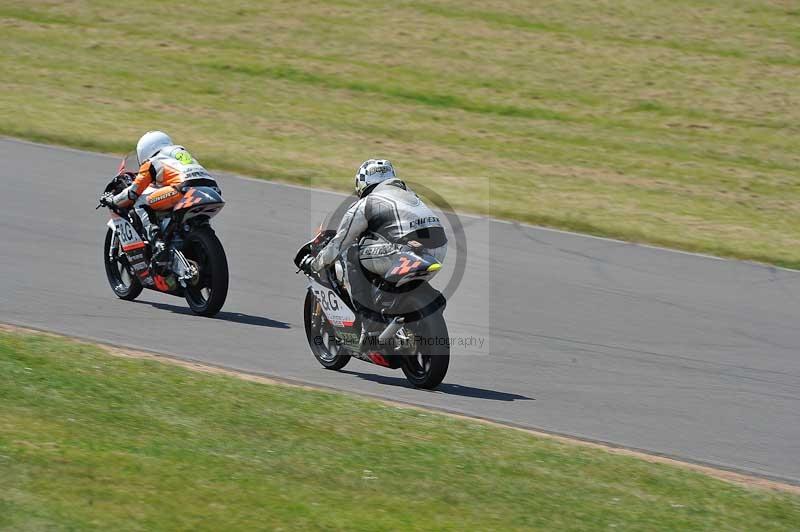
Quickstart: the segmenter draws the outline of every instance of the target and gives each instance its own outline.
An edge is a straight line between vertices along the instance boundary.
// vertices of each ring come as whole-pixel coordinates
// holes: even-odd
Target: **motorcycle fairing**
[[[114,213],[107,224],[110,229],[114,232],[114,237],[119,239],[123,253],[125,254],[131,267],[139,278],[147,285],[152,284],[148,262],[145,253],[145,244],[131,223],[126,219]]]
[[[397,286],[401,286],[411,281],[432,278],[441,268],[441,263],[433,256],[423,252],[417,253],[409,250],[398,253],[390,267],[384,275],[385,280]]]
[[[146,245],[129,220],[112,213],[112,217],[106,225],[114,231],[114,237],[120,240],[122,251],[126,256],[131,267],[144,285],[149,288],[154,288],[159,291],[174,295],[183,296],[183,289],[179,286],[171,286],[168,279],[150,270],[149,262],[146,252]]]
[[[309,287],[318,301],[323,312],[330,323],[337,327],[353,327],[356,322],[356,318],[355,314],[352,310],[337,293],[336,291],[329,287],[324,286],[313,279],[309,279]]]
[[[336,235],[336,230],[324,230],[320,229],[316,236],[311,240],[303,245],[298,251],[293,261],[295,265],[299,268],[303,259],[311,253],[313,249],[321,248]]]
[[[215,216],[221,211],[225,204],[219,188],[215,186],[184,186],[180,188],[184,194],[180,201],[173,208],[173,212],[181,212],[181,221],[185,222],[194,217],[202,216],[209,219]]]

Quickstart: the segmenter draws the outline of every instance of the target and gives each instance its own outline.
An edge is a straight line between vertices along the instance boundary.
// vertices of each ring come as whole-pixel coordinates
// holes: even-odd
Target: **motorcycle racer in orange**
[[[158,248],[160,232],[157,222],[151,221],[147,210],[162,211],[171,209],[182,199],[182,194],[179,190],[179,186],[187,177],[210,177],[208,173],[183,146],[175,145],[167,134],[161,131],[149,131],[142,136],[137,143],[136,149],[139,166],[138,174],[131,185],[116,195],[107,192],[99,199],[102,205],[114,205],[125,208],[133,206],[143,225],[147,238]]]

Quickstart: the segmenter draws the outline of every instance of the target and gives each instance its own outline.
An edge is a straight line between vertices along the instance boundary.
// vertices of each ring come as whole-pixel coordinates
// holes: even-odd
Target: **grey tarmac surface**
[[[215,320],[193,316],[182,299],[145,290],[135,303],[116,299],[107,284],[101,260],[107,212],[94,209],[99,192],[115,171],[120,158],[0,139],[0,244],[0,320],[260,373],[438,408],[800,483],[800,272],[741,262],[722,260],[473,217],[463,217],[468,246],[466,274],[445,312],[452,338],[474,338],[475,346],[454,345],[449,375],[437,392],[409,389],[402,374],[354,360],[340,373],[322,370],[308,349],[302,323],[303,276],[295,275],[291,258],[326,213],[344,200],[341,195],[219,174],[228,205],[213,223],[227,251],[231,271],[230,294],[222,313]],[[445,283],[458,251],[452,247],[440,282]]]

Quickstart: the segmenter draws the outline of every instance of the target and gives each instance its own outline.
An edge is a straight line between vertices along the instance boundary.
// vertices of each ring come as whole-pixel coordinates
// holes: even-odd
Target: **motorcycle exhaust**
[[[193,281],[198,272],[196,267],[189,263],[189,262],[181,252],[172,248],[172,269],[175,273],[179,282],[182,287],[186,288],[186,283]]]
[[[377,344],[385,344],[393,339],[400,328],[404,325],[405,319],[401,317],[395,317],[380,334],[377,338]],[[374,338],[377,332],[369,333],[363,330],[359,342],[359,351],[363,351],[368,343],[368,338]]]
[[[394,338],[398,330],[403,327],[405,319],[401,317],[395,317],[389,324],[385,330],[379,335],[378,339],[379,343],[385,343],[389,341]]]

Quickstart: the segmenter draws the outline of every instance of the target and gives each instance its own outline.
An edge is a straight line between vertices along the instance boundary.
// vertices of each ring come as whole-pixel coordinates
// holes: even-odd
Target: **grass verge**
[[[637,529],[792,530],[800,524],[800,498],[794,495],[732,485],[692,471],[536,437],[517,431],[330,392],[250,382],[224,375],[207,374],[153,361],[114,357],[97,347],[44,335],[0,332],[0,528],[19,530],[50,528],[73,529],[346,529],[350,530],[409,529]]]
[[[267,178],[338,189],[348,188],[357,163],[373,155],[392,158],[403,176],[435,188],[458,209],[621,238],[800,267],[800,89],[799,11],[782,2],[711,0],[703,3],[638,0],[604,3],[582,0],[532,3],[526,0],[394,2],[339,0],[305,3],[200,0],[153,19],[164,7],[154,0],[104,0],[61,2],[7,0],[0,6],[1,134],[104,151],[127,151],[145,129],[166,128],[210,166]]]

